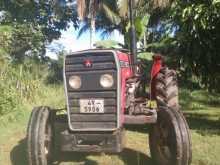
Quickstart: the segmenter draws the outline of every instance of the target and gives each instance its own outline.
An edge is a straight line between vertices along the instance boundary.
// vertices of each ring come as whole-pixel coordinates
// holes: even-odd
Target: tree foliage
[[[136,0],[135,6],[136,14],[135,22],[137,38],[138,41],[143,43],[142,46],[151,52],[158,52],[167,56],[170,62],[178,71],[179,75],[185,79],[195,79],[199,83],[201,87],[205,87],[211,90],[220,91],[218,84],[220,80],[220,76],[219,72],[220,68],[220,58],[219,54],[220,50],[220,0],[192,0],[188,1],[176,0]],[[95,0],[91,1],[87,0],[80,1],[64,0],[53,0],[37,1],[27,0],[23,1],[19,0],[0,0],[0,63],[10,60],[17,62],[25,61],[27,57],[33,59],[39,59],[36,61],[47,61],[51,65],[53,69],[60,68],[58,63],[53,63],[44,57],[46,45],[54,39],[60,38],[60,31],[67,29],[71,21],[74,27],[78,28],[78,19],[77,12],[81,13],[81,17],[85,16],[82,27],[80,29],[79,36],[90,28],[90,2],[97,2],[95,14],[96,20],[96,30],[101,31],[103,36],[107,36],[117,29],[124,36],[126,48],[129,44],[129,29],[130,25],[129,20],[128,0]],[[81,4],[77,9],[77,3]]]
[[[78,26],[78,20],[76,8],[76,4],[71,1],[59,0],[51,1],[53,0],[38,1],[24,0],[26,1],[16,0],[0,0],[0,11],[1,15],[0,24],[0,34],[1,32],[1,27],[10,27],[10,34],[4,35],[9,37],[5,40],[10,42],[4,44],[4,54],[10,54],[11,59],[17,62],[22,62],[25,57],[32,57],[36,59],[44,59],[46,46],[53,40],[59,38],[61,34],[61,30],[66,30],[71,22],[76,29]],[[4,40],[2,37],[0,40]],[[0,57],[2,58],[2,52]]]
[[[2,11],[6,12],[6,16],[4,20],[1,22],[5,22],[5,23],[14,21],[20,23],[28,23],[26,22],[32,23],[35,27],[40,26],[41,29],[44,35],[47,37],[48,41],[52,41],[51,40],[59,37],[61,33],[60,34],[60,30],[65,30],[68,26],[68,22],[72,22],[75,27],[78,27],[78,23],[76,7],[73,2],[69,1],[61,0],[46,0],[42,1],[42,0],[37,1],[27,0],[23,1],[19,0],[1,0],[0,3],[0,11]]]
[[[219,69],[220,71],[220,58],[219,54],[220,50],[219,43],[220,45],[220,1],[218,0],[204,1],[206,0],[201,0],[197,1],[192,1],[188,2],[182,1],[176,1],[176,4],[171,13],[173,18],[172,20],[176,30],[175,34],[176,46],[178,46],[178,59],[180,68],[185,74],[185,75],[190,77],[194,74],[199,80],[200,84],[205,86],[211,90],[213,89],[220,90],[219,86],[220,76]]]
[[[138,0],[136,3],[136,18],[135,23],[137,34],[137,39],[142,42],[144,36],[147,40],[148,45],[146,50],[165,54],[168,58],[170,63],[179,71],[179,75],[184,79],[192,80],[192,78],[198,82],[201,87],[206,87],[210,90],[219,90],[218,83],[220,80],[220,76],[219,72],[220,68],[219,57],[220,29],[220,0],[212,0],[208,1],[204,0],[194,0],[190,1],[174,0],[165,0],[167,1],[155,0],[148,1],[142,0]],[[127,0],[110,1],[110,2],[103,0],[102,3],[101,9],[97,15],[96,21],[97,30],[103,31],[103,34],[109,34],[115,30],[117,30],[123,34],[125,38],[125,44],[129,45],[129,20],[128,16],[129,14]],[[86,19],[84,25],[80,30],[80,34],[89,28],[87,21]]]
[[[8,55],[9,50],[10,46],[12,28],[10,26],[4,25],[6,26],[0,26],[0,65],[2,65],[7,61]]]

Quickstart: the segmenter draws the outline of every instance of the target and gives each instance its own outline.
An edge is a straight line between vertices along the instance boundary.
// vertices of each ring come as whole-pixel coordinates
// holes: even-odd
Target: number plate
[[[104,113],[104,99],[80,99],[80,113]]]

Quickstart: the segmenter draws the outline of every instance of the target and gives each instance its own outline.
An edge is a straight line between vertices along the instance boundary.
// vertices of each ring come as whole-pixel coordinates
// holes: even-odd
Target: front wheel
[[[153,159],[157,165],[189,165],[191,162],[192,153],[191,148],[191,140],[189,131],[188,126],[184,117],[181,112],[170,109],[172,108],[166,107],[159,107],[158,116],[158,120],[156,124],[152,125],[149,136],[149,143],[150,147],[151,155]]]
[[[53,137],[52,123],[53,121],[52,112],[49,107],[36,107],[32,111],[28,126],[27,135],[27,149],[28,159],[29,165],[48,165],[52,164],[52,147],[53,141],[52,143]]]

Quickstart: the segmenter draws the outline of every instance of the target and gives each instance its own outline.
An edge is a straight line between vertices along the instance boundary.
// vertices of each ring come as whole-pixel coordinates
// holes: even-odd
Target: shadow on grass
[[[14,165],[28,165],[26,150],[26,141],[25,139],[21,139],[23,140],[19,141],[19,143],[15,146],[14,147],[11,151],[10,154],[11,164]]]
[[[145,125],[147,124],[143,125],[126,125],[125,128],[127,130],[135,132],[144,133],[149,133],[150,125]]]
[[[220,95],[215,93],[210,93],[206,91],[201,90],[195,91],[197,90],[191,90],[183,88],[180,91],[179,96],[180,100],[180,104],[182,108],[180,109],[187,110],[202,110],[207,108],[208,107],[219,107],[220,105]]]
[[[119,160],[120,159],[125,163],[123,164],[130,165],[138,164],[141,165],[153,165],[151,158],[145,154],[135,150],[127,148],[125,148],[121,153],[117,154],[106,154],[108,155],[112,155],[112,156],[117,155],[119,156]],[[69,162],[76,162],[80,165],[98,165],[99,163],[94,160],[92,160],[87,156],[102,156],[102,154],[98,153],[93,153],[91,154],[70,152],[67,152],[59,154],[58,160],[55,161],[54,165],[58,165],[64,162],[68,163]]]
[[[67,152],[61,152],[63,153],[59,153],[56,157],[58,159],[54,160],[54,161],[53,165],[59,165],[63,162],[74,162],[80,165],[97,165],[97,162],[86,157],[90,155],[83,153]]]
[[[57,153],[59,154],[55,155],[55,158],[58,158],[54,161],[53,165],[59,165],[64,162],[68,163],[69,162],[74,162],[80,165],[98,165],[98,162],[89,158],[89,156],[102,156],[102,154],[90,154],[71,152],[65,152],[61,153]],[[121,153],[117,154],[108,154],[111,155],[118,155],[120,160],[121,159],[124,163],[124,164],[129,165],[139,164],[140,165],[153,165],[151,158],[147,155],[138,151],[132,149],[126,148]],[[11,162],[12,165],[28,165],[26,150],[26,139],[22,139],[12,150],[10,154]]]
[[[136,151],[132,149],[125,148],[123,152],[119,154],[120,159],[123,160],[124,164],[129,165],[153,165],[153,162],[151,158],[147,155],[138,151]]]
[[[207,118],[208,116],[209,115],[201,114],[194,114],[186,113],[184,114],[188,122],[190,129],[194,130],[198,133],[202,135],[210,135],[215,134],[220,135],[220,120],[212,120]]]

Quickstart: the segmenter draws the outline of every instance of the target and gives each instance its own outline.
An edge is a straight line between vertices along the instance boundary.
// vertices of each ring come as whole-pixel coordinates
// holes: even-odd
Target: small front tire
[[[48,165],[52,164],[52,158],[53,138],[53,126],[52,128],[53,122],[53,114],[49,107],[35,107],[32,112],[29,121],[27,133],[27,149],[28,159],[29,165]]]
[[[191,163],[192,156],[191,143],[191,139],[187,123],[186,122],[184,117],[180,111],[176,110],[172,110],[171,108],[167,107],[159,107],[158,116],[158,120],[156,124],[152,125],[152,127],[149,134],[149,143],[150,147],[151,155],[156,165],[190,165]]]

